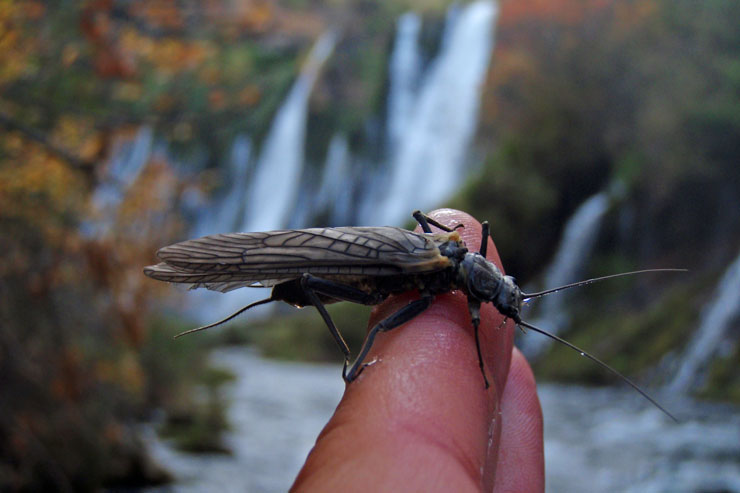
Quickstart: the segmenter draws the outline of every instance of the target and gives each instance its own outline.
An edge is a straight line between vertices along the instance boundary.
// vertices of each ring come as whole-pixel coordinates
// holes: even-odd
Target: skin
[[[428,310],[403,326],[379,335],[366,361],[372,362],[347,389],[333,416],[319,436],[293,486],[292,491],[511,491],[544,492],[544,460],[541,410],[531,369],[522,354],[513,347],[514,324],[510,321],[503,325],[503,318],[491,304],[484,304],[481,311],[481,342],[490,388],[486,391],[479,369],[472,329],[465,296],[458,292],[439,295]],[[470,216],[458,211],[443,209],[429,215],[450,228],[462,223],[466,228],[458,230],[471,251],[478,251],[481,235],[480,224]],[[369,323],[369,328],[419,295],[413,292],[389,299],[374,310]],[[489,240],[488,258],[502,268],[493,242]]]

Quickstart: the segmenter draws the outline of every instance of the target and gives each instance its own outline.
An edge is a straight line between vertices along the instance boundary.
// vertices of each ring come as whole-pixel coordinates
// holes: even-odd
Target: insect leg
[[[344,356],[344,366],[346,369],[350,355],[350,351],[346,343],[317,294],[313,289],[304,286],[304,291],[321,316]]]
[[[411,320],[428,308],[431,304],[433,300],[433,296],[428,295],[411,302],[386,318],[374,326],[369,332],[358,356],[348,372],[343,371],[343,377],[346,382],[352,382],[357,377],[364,367],[363,362],[371,348],[378,332],[384,332],[389,331]]]
[[[307,288],[322,294],[338,300],[367,305],[374,305],[380,303],[386,296],[369,294],[363,291],[348,285],[314,276],[313,274],[304,273],[301,279],[301,285],[304,290]]]
[[[349,286],[316,277],[310,274],[304,274],[301,279],[301,286],[304,292],[315,307],[323,319],[345,358],[344,368],[346,368],[349,362],[350,351],[341,334],[334,323],[324,305],[317,294],[320,293],[341,300],[364,304],[374,304],[378,302],[374,296],[365,293]]]
[[[480,302],[470,299],[468,301],[468,305],[474,329],[474,333],[479,366],[481,373],[483,377],[486,390],[490,386],[486,375],[482,354],[479,335],[480,313]]]
[[[420,211],[421,210],[417,210],[412,213],[412,215],[414,218],[420,225],[424,233],[432,233],[431,229],[428,223],[427,216]]]
[[[481,256],[486,257],[487,251],[487,243],[489,236],[489,225],[488,221],[481,222],[482,229],[482,236],[480,248],[479,252]]]
[[[419,224],[422,228],[425,233],[432,233],[431,229],[428,224],[430,224],[446,232],[452,232],[453,230],[463,226],[462,224],[458,225],[453,229],[446,226],[440,223],[429,216],[425,214],[419,210],[415,210],[412,214],[414,218]]]

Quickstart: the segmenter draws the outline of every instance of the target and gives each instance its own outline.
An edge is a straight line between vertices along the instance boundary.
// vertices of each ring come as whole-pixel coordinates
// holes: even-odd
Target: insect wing
[[[437,246],[443,242],[458,239],[457,233],[421,234],[394,227],[341,227],[249,233],[219,234],[182,242],[160,249],[157,255],[164,262],[145,268],[145,273],[152,278],[176,283],[191,283],[196,287],[225,291],[247,286],[270,286],[285,280],[295,279],[306,272],[324,277],[353,276],[378,276],[417,272],[433,272],[449,265],[449,259],[441,255]]]

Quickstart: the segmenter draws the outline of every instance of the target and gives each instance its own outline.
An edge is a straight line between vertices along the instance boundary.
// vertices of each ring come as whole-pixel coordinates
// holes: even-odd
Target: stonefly
[[[281,300],[296,307],[315,305],[344,356],[342,375],[346,383],[355,380],[364,367],[363,363],[378,333],[391,330],[409,321],[427,309],[438,294],[459,290],[466,295],[473,326],[480,369],[487,389],[489,385],[485,372],[479,339],[480,309],[482,303],[489,302],[504,316],[511,319],[520,327],[535,331],[566,345],[618,376],[664,413],[675,420],[674,416],[632,381],[594,356],[557,336],[523,321],[520,315],[523,302],[554,292],[611,278],[648,272],[679,271],[684,269],[652,269],[621,273],[582,281],[534,293],[523,293],[511,276],[504,275],[495,264],[485,259],[489,232],[488,222],[483,222],[480,252],[469,252],[458,232],[445,226],[419,211],[412,214],[424,232],[418,233],[394,227],[340,227],[246,233],[217,234],[174,244],[161,249],[156,253],[162,263],[144,268],[145,275],[158,280],[192,284],[191,289],[202,287],[223,292],[243,287],[273,287],[270,297],[250,304],[218,322],[184,332],[179,336],[221,325],[254,306]],[[412,301],[371,328],[354,363],[350,364],[350,350],[325,308],[325,304],[341,301],[370,305],[377,305],[389,296],[418,289],[420,298]],[[444,232],[433,234],[430,224]]]

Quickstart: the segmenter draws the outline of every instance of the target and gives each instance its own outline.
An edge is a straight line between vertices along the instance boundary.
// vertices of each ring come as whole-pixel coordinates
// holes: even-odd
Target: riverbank
[[[676,425],[629,389],[617,388],[590,388],[568,385],[542,384],[538,388],[545,418],[545,439],[547,490],[552,492],[649,491],[659,492],[740,491],[740,415],[734,407],[693,401],[665,402],[678,415],[680,422]],[[209,455],[187,454],[174,450],[150,432],[147,441],[154,458],[171,471],[177,479],[175,485],[149,490],[153,492],[249,491],[278,492],[289,488],[321,430],[339,402],[344,388],[338,365],[283,362],[265,359],[249,348],[230,347],[213,351],[212,361],[237,375],[237,379],[227,389],[232,430],[226,437],[226,444],[232,451],[231,455]]]

